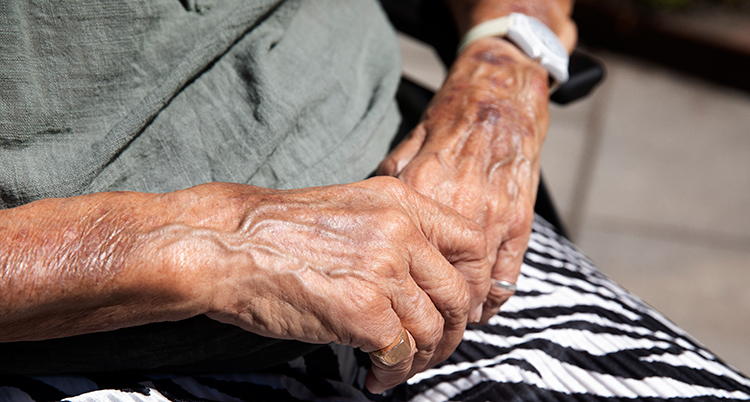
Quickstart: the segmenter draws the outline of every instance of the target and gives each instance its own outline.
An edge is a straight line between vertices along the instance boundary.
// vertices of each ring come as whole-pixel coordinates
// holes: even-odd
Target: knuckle
[[[461,280],[459,285],[457,282],[449,291],[450,296],[440,306],[441,317],[443,318],[442,324],[448,323],[448,326],[452,327],[466,322],[468,319],[471,301],[471,290],[469,284],[465,280]]]
[[[433,353],[438,347],[443,336],[445,320],[442,316],[438,315],[436,319],[432,320],[425,330],[422,338],[418,348],[429,353]]]
[[[469,244],[473,244],[475,245],[486,253],[486,245],[488,240],[487,235],[483,227],[478,223],[474,221],[467,220],[467,227],[466,234]]]
[[[414,224],[409,216],[399,209],[387,208],[380,212],[373,223],[377,227],[387,236],[400,235],[405,233],[410,234],[414,225]]]
[[[398,164],[396,160],[392,156],[388,156],[380,163],[376,171],[376,173],[380,175],[395,176],[397,173],[397,168]]]
[[[452,311],[451,317],[453,321],[460,321],[465,320],[468,316],[470,306],[471,296],[471,292],[468,283],[464,282],[463,281],[463,285],[452,300],[453,304],[453,308],[448,311]]]
[[[393,176],[395,171],[396,162],[389,157],[380,162],[376,171],[375,170],[376,174],[388,176]]]
[[[443,164],[436,153],[425,153],[415,157],[413,163],[405,167],[403,171],[399,174],[399,178],[403,181],[419,191],[428,189],[430,184],[434,184],[435,179],[444,168]]]
[[[345,334],[348,338],[339,343],[362,348],[366,351],[375,351],[388,347],[397,336],[401,326],[397,318],[390,313],[390,300],[379,291],[361,291],[359,297],[352,301],[352,305],[344,308],[346,312],[342,314],[350,324]]]
[[[388,190],[393,191],[403,191],[404,187],[404,183],[400,180],[394,177],[390,176],[379,176],[371,179],[371,180],[375,181],[378,187]]]
[[[392,283],[392,286],[397,289],[402,286],[407,281],[410,276],[410,270],[408,265],[401,256],[394,253],[387,253],[382,259],[375,264],[377,272],[376,275],[380,277],[383,284],[388,283]]]
[[[488,258],[488,246],[489,239],[484,229],[477,223],[466,218],[464,221],[466,224],[462,232],[458,232],[460,237],[461,249],[452,256],[451,263],[457,262],[468,263],[468,266],[479,270],[483,267],[482,262]],[[467,264],[462,264],[463,268]]]

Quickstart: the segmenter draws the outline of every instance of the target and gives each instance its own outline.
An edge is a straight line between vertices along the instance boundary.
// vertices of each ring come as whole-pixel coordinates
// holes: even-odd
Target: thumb
[[[377,175],[397,176],[403,170],[405,166],[409,164],[421,149],[426,137],[426,131],[422,125],[418,125],[409,135],[406,139],[399,143],[397,147],[393,149],[379,165],[377,171]]]

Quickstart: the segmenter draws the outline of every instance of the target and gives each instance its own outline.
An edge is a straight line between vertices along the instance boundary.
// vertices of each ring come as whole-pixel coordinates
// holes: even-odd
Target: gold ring
[[[403,328],[398,338],[390,345],[382,349],[370,353],[371,357],[386,366],[393,366],[403,361],[410,356],[412,347],[409,335],[406,329]]]

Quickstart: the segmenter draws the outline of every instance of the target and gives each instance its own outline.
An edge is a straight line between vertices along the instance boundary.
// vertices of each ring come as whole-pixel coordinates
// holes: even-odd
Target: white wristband
[[[511,13],[510,15],[483,22],[469,30],[460,43],[458,50],[459,55],[470,43],[486,37],[502,37],[507,39],[519,48],[529,57],[537,61],[547,70],[554,81],[559,84],[568,81],[568,67],[569,59],[567,51],[553,31],[542,22],[533,17],[518,13]]]
[[[457,52],[459,55],[468,45],[477,40],[488,37],[505,37],[507,34],[511,24],[511,15],[502,17],[486,21],[475,26],[466,33],[459,45]]]

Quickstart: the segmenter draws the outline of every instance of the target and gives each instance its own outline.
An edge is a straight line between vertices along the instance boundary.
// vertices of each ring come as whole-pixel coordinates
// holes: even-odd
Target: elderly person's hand
[[[367,352],[383,349],[399,337],[403,326],[413,338],[414,354],[394,366],[387,366],[375,360],[366,384],[371,391],[380,392],[447,358],[461,340],[467,321],[479,318],[479,309],[489,289],[489,264],[486,256],[484,235],[480,227],[452,210],[428,199],[394,179],[377,178],[349,185],[278,192],[268,190],[259,194],[254,190],[243,203],[248,213],[239,223],[236,231],[207,239],[201,244],[202,254],[224,256],[212,260],[227,262],[211,279],[214,289],[208,316],[269,337],[294,339],[314,343],[334,342],[359,348]]]
[[[445,359],[459,343],[468,320],[476,320],[490,285],[484,233],[476,223],[418,193],[394,178],[377,178],[348,185],[281,191],[236,184],[214,183],[166,194],[102,193],[66,199],[47,199],[0,212],[0,236],[9,240],[0,245],[0,341],[44,339],[119,328],[152,322],[178,320],[201,314],[264,336],[316,343],[334,342],[372,352],[389,346],[406,328],[413,348],[406,359],[391,367],[375,361],[366,383],[371,392],[380,392]]]
[[[455,61],[443,86],[434,97],[418,126],[379,166],[378,174],[396,176],[418,191],[452,208],[481,225],[486,232],[489,258],[493,266],[492,278],[515,284],[530,235],[539,176],[540,151],[548,126],[548,76],[545,70],[511,43],[499,38],[484,38],[470,44]],[[575,41],[575,27],[567,16],[569,9],[563,6],[565,2],[533,1],[524,3],[530,10],[511,8],[513,1],[472,2],[469,8],[454,5],[460,28],[463,32],[477,23],[513,11],[539,13],[542,4],[547,15],[546,22],[562,34],[564,43],[570,49]],[[486,322],[513,293],[509,290],[493,285],[484,307],[482,322]]]

